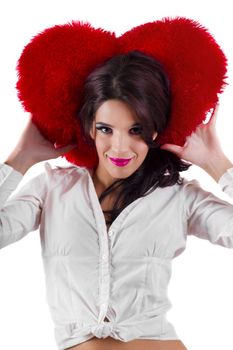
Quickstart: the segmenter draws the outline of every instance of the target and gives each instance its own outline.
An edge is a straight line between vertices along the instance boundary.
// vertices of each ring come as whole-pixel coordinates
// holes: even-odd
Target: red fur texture
[[[135,27],[117,38],[113,32],[106,31],[100,28],[94,28],[88,23],[74,22],[49,28],[35,36],[22,52],[17,65],[18,77],[17,88],[19,98],[25,110],[32,113],[32,119],[46,138],[52,142],[64,145],[75,141],[78,147],[64,155],[67,160],[74,164],[91,168],[98,164],[98,158],[95,148],[87,145],[82,135],[77,116],[81,105],[84,81],[87,76],[98,64],[115,55],[137,49],[154,57],[162,63],[170,79],[172,94],[172,106],[169,124],[164,132],[158,137],[161,143],[174,143],[178,145],[183,145],[186,139],[206,117],[207,112],[215,105],[218,99],[218,94],[222,92],[225,85],[227,61],[225,56],[220,47],[206,29],[197,22],[183,17],[178,17],[173,19],[167,18]]]

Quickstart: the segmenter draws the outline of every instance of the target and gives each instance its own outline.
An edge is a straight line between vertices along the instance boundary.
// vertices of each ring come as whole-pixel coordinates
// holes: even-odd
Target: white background
[[[16,79],[15,65],[23,48],[33,35],[48,27],[74,20],[88,20],[93,26],[116,32],[117,36],[135,26],[167,16],[185,16],[197,20],[206,26],[220,44],[228,58],[229,65],[228,74],[228,86],[222,96],[217,125],[217,131],[226,155],[233,161],[232,152],[233,145],[232,130],[232,92],[233,88],[232,13],[229,1],[216,1],[211,0],[199,1],[151,1],[147,0],[139,1],[101,1],[79,0],[53,1],[29,1],[23,0],[17,1],[7,0],[0,5],[0,119],[0,160],[4,161],[15,145],[29,117],[22,109],[17,99],[15,87]],[[173,274],[168,292],[174,308],[168,313],[169,320],[174,324],[181,339],[189,350],[233,350],[233,250],[212,245],[208,242],[192,237],[188,239],[186,251],[173,261]],[[8,350],[19,349],[29,350],[56,349],[53,331],[53,326],[46,300],[43,270],[38,230],[27,235],[24,239],[1,250],[0,257],[0,349]],[[200,169],[193,166],[186,174],[187,179],[197,178],[203,187],[225,198],[214,181]],[[26,174],[20,185],[43,170],[43,162],[31,168]],[[56,159],[56,163],[65,161]]]

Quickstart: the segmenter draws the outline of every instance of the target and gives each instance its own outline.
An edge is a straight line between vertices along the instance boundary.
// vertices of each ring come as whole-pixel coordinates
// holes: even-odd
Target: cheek
[[[143,142],[142,143],[138,143],[135,148],[135,150],[138,154],[140,156],[145,157],[148,152],[149,149],[147,145]]]
[[[97,151],[101,151],[106,149],[107,148],[107,144],[105,139],[104,141],[101,137],[98,136],[97,138],[96,136],[95,143]]]

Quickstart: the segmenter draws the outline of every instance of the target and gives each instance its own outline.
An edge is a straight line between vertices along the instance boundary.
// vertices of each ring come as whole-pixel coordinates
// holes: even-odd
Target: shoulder
[[[160,198],[164,200],[164,202],[168,201],[173,203],[175,202],[180,201],[184,204],[186,203],[185,202],[190,200],[195,197],[197,193],[201,192],[201,193],[205,192],[198,181],[194,179],[193,180],[189,180],[183,177],[180,177],[180,179],[179,183],[176,183],[170,186],[162,187],[157,187],[155,191],[153,192],[155,197],[158,195]]]
[[[180,177],[179,183],[176,183],[172,185],[164,187],[160,187],[157,189],[163,193],[167,193],[172,195],[178,194],[182,194],[186,192],[187,191],[196,191],[196,189],[201,188],[199,181],[195,180],[197,179],[189,180],[184,177]]]
[[[87,174],[87,169],[85,168],[70,164],[59,166],[61,165],[53,165],[48,162],[47,161],[44,165],[44,170],[45,168],[44,175],[45,177],[49,186],[49,187],[57,185],[62,182],[62,183],[66,182],[75,181],[75,182]]]
[[[47,161],[44,165],[44,173],[47,177],[49,179],[54,181],[56,180],[58,181],[65,178],[73,177],[77,179],[81,177],[88,172],[86,168],[70,164],[64,165],[53,165],[48,162]]]
[[[174,187],[174,191],[181,197],[184,202],[186,201],[190,201],[190,200],[195,198],[196,196],[201,194],[205,196],[207,193],[201,186],[199,181],[195,179],[189,180],[187,178],[183,177],[181,177],[181,182],[178,184],[176,184],[172,187]]]
[[[199,181],[195,179],[189,180],[184,177],[181,177],[182,184],[181,182],[180,186],[179,184],[176,185],[178,190],[185,191],[187,189],[192,190],[197,188],[201,188],[200,182]]]
[[[72,173],[82,173],[84,168],[74,165],[70,164],[64,165],[60,165],[52,164],[48,161],[44,163],[45,172],[49,175],[67,174]]]

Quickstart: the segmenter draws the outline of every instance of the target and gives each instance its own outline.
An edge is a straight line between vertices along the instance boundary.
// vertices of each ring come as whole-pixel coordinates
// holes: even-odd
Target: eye
[[[140,135],[142,132],[142,127],[138,126],[140,127],[135,127],[130,130],[133,130],[133,132],[131,132],[135,135]]]
[[[102,126],[97,126],[96,129],[101,131],[101,132],[105,134],[109,134],[111,132],[108,132],[112,130],[108,127]]]

